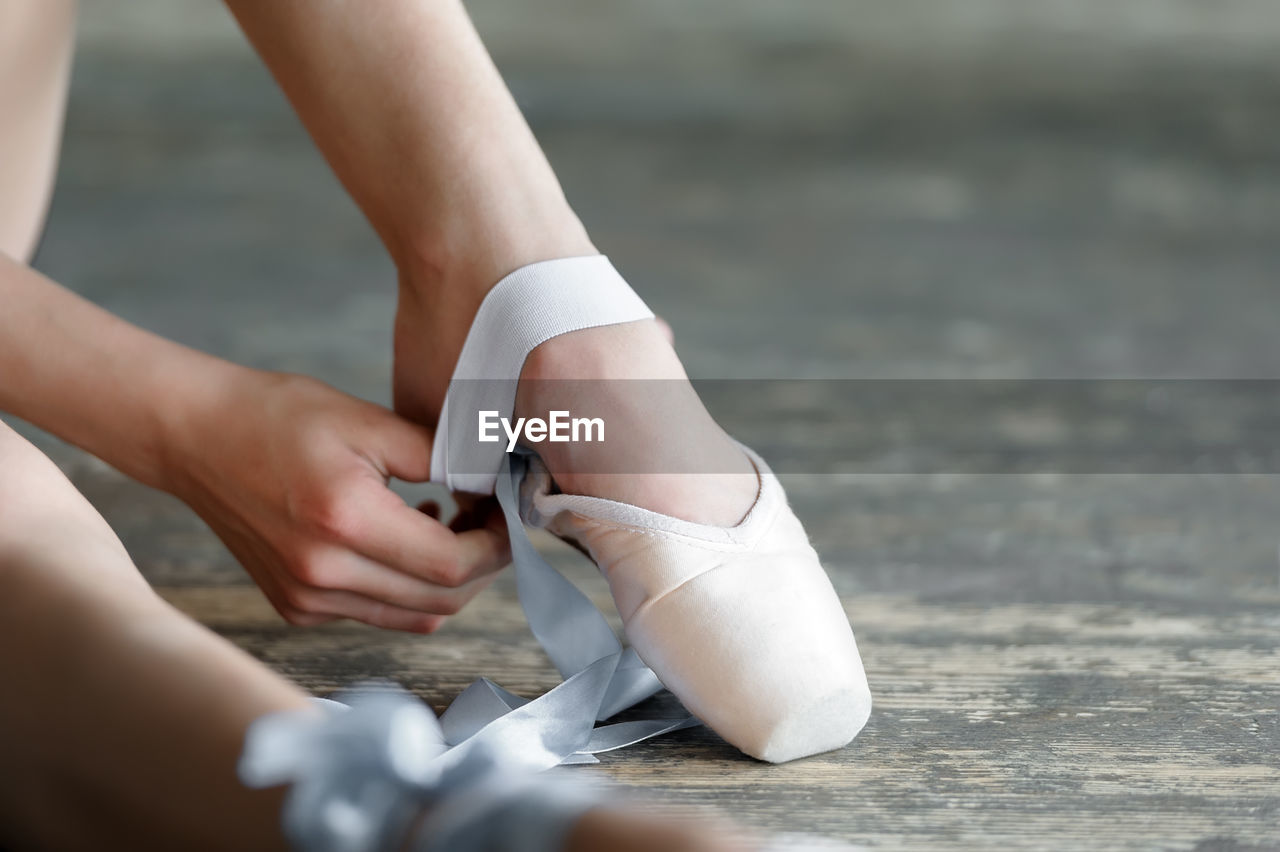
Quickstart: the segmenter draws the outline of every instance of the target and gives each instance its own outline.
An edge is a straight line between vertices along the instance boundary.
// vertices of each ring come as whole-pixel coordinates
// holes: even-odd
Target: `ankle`
[[[528,211],[470,219],[461,215],[447,227],[416,241],[396,259],[401,297],[421,303],[444,323],[470,322],[484,297],[499,281],[519,268],[542,261],[598,254],[583,225],[567,204],[552,205],[546,211],[531,207]],[[468,311],[464,318],[458,314]]]
[[[515,229],[504,219],[487,228],[459,226],[420,242],[395,258],[399,273],[398,303],[395,321],[395,409],[399,414],[429,426],[437,421],[448,385],[470,329],[484,299],[498,282],[515,270],[539,261],[598,254],[573,212],[565,205],[556,218],[530,219],[543,227]]]
[[[520,376],[522,385],[532,382],[549,382],[567,380],[687,380],[687,376],[668,338],[654,318],[625,323],[584,329],[555,337],[536,347],[527,357]]]

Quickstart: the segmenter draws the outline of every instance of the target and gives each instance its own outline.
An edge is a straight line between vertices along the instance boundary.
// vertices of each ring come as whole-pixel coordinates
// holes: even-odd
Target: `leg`
[[[12,841],[18,848],[193,848],[194,837],[208,849],[270,849],[284,846],[277,825],[279,792],[248,790],[239,784],[234,770],[247,724],[263,713],[304,706],[304,693],[158,599],[136,571],[119,540],[49,460],[0,423],[0,679],[11,691],[0,707],[0,821],[0,846]]]
[[[718,428],[689,384],[681,363],[655,322],[647,320],[566,332],[526,352],[514,414],[537,417],[550,408],[584,411],[567,380],[594,380],[588,390],[604,388],[613,434],[623,434],[649,473],[633,476],[613,464],[611,444],[539,444],[555,482],[540,485],[544,511],[534,521],[583,546],[609,580],[631,645],[689,710],[747,753],[778,762],[844,745],[861,729],[870,712],[869,689],[846,614],[776,479]],[[387,0],[375,11],[336,0],[227,0],[346,186],[367,214],[397,262],[401,283],[395,347],[395,399],[398,412],[427,426],[436,423],[450,378],[483,300],[499,280],[526,264],[595,253],[593,246],[458,0]],[[661,421],[627,389],[633,379],[662,380]],[[495,327],[515,340],[530,312],[527,302],[511,302]],[[480,378],[516,379],[513,368]],[[557,306],[557,318],[572,316],[572,306]],[[536,305],[538,277],[526,292]]]
[[[304,693],[158,599],[139,575],[112,530],[47,459],[0,422],[0,622],[0,681],[12,689],[0,708],[0,844],[24,848],[83,850],[158,848],[255,850],[286,848],[279,828],[280,790],[254,791],[241,786],[234,771],[248,725],[262,714],[307,707]],[[590,810],[574,827],[567,850],[674,848],[691,852],[731,852],[752,848],[748,842],[726,837],[723,826],[654,818],[631,809]]]
[[[74,41],[75,0],[11,0],[0,6],[0,189],[0,251],[22,262],[29,261],[37,246],[55,175]]]
[[[533,262],[596,253],[595,247],[567,201],[548,162],[457,0],[424,3],[401,0],[381,5],[377,15],[341,2],[299,4],[290,0],[229,0],[229,5],[274,72],[345,185],[369,217],[397,261],[401,276],[395,347],[396,410],[421,424],[433,426],[468,330],[484,296],[504,275]],[[658,322],[646,321],[566,335],[544,344],[529,360],[526,376],[539,379],[661,379],[686,388],[673,402],[684,441],[646,443],[645,452],[672,456],[652,462],[653,469],[718,471],[716,475],[663,474],[643,477],[593,474],[606,461],[599,446],[544,445],[561,489],[607,497],[695,521],[733,525],[750,508],[756,489],[753,467],[719,429],[688,385],[683,368]],[[516,414],[536,414],[550,403],[532,391]]]

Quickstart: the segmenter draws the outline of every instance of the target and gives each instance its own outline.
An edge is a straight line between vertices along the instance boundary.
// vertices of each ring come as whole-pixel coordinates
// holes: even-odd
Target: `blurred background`
[[[674,330],[691,375],[717,378],[1277,378],[1280,371],[1280,15],[1273,0],[697,0],[475,0],[467,6],[595,240]],[[793,476],[787,487],[850,610],[866,659],[878,710],[853,749],[790,769],[741,766],[706,733],[690,732],[621,756],[610,770],[674,803],[729,803],[737,816],[775,827],[821,830],[892,848],[970,847],[1138,848],[1263,849],[1280,845],[1280,652],[1278,541],[1280,483],[1273,476]],[[212,0],[85,1],[59,185],[39,268],[93,300],[148,328],[247,365],[306,372],[373,401],[388,402],[395,272],[222,7]],[[28,429],[109,517],[150,579],[183,607],[317,692],[374,672],[398,678],[439,706],[473,677],[513,658],[464,617],[431,641],[340,627],[303,635],[281,627],[216,540],[185,508]],[[556,682],[529,645],[503,685],[535,692]],[[501,583],[475,610],[502,606],[517,636],[512,588]],[[1053,442],[1056,423],[1032,418],[1011,425]],[[1203,427],[1229,443],[1231,427],[1208,411]],[[961,407],[937,414],[937,423],[965,421]],[[830,403],[857,412],[857,398]]]
[[[676,330],[690,372],[703,377],[929,377],[1274,376],[1280,357],[1272,288],[1280,273],[1280,17],[1270,0],[968,0],[744,2],[745,0],[477,1],[467,5],[596,241]],[[328,172],[275,87],[218,3],[208,0],[135,0],[129,3],[85,3],[64,161],[43,265],[51,274],[144,324],[244,362],[307,370],[365,394],[386,388],[393,276],[370,232]]]

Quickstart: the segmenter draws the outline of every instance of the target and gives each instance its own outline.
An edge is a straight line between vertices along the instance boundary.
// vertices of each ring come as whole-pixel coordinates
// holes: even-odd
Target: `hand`
[[[503,518],[492,499],[468,505],[448,527],[434,517],[439,509],[409,507],[386,486],[391,476],[414,483],[428,480],[431,445],[430,432],[376,405],[346,395],[316,381],[301,376],[267,373],[235,367],[203,400],[166,428],[162,453],[166,488],[192,506],[249,572],[281,615],[293,625],[311,625],[344,617],[387,628],[430,634],[491,582],[496,572],[510,560]]]

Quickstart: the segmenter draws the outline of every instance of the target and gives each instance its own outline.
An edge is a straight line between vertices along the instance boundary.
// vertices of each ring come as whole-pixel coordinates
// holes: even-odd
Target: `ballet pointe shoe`
[[[743,447],[759,474],[760,489],[754,506],[736,527],[719,527],[696,524],[601,498],[556,493],[550,473],[534,458],[521,488],[521,515],[529,526],[543,528],[587,551],[607,579],[631,646],[686,708],[743,753],[777,764],[845,746],[863,728],[870,714],[871,697],[852,630],[834,590],[775,476],[755,453]]]
[[[560,493],[545,465],[533,456],[519,488],[521,518],[527,525],[544,528],[580,547],[594,560],[608,581],[634,651],[686,708],[741,751],[764,761],[782,762],[842,747],[862,729],[870,714],[871,698],[854,637],[843,608],[777,478],[758,455],[742,446],[760,481],[754,505],[737,525],[724,527],[700,524],[599,497]],[[503,279],[486,297],[468,334],[438,423],[432,461],[432,479],[458,491],[492,494],[507,451],[502,444],[482,441],[477,434],[478,416],[511,417],[523,365],[532,349],[555,336],[586,328],[649,319],[654,316],[603,256],[534,263]]]

